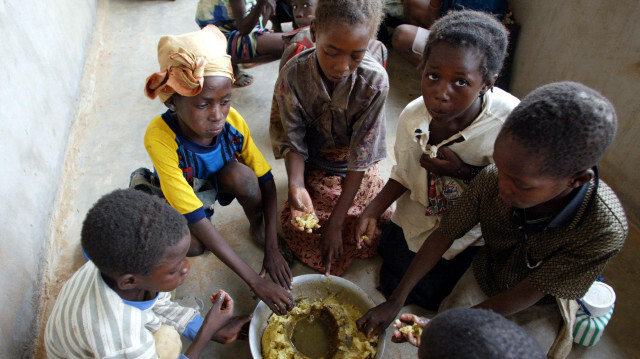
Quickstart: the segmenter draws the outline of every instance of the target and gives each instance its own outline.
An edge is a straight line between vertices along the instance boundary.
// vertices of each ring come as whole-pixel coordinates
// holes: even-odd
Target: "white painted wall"
[[[637,98],[640,94],[640,27],[637,22],[640,17],[640,2],[636,0],[574,0],[568,1],[546,0],[510,0],[516,20],[521,24],[521,30],[515,56],[511,89],[516,96],[522,97],[532,90],[544,84],[556,81],[569,80],[581,82],[599,91],[611,101],[616,109],[619,121],[618,135],[600,165],[601,177],[615,190],[625,206],[628,218],[636,227],[640,226],[640,193],[637,189],[640,171],[640,102]]]
[[[0,0],[0,54],[2,54],[0,70],[0,152],[5,162],[0,173],[1,184],[0,223],[0,261],[2,268],[0,275],[0,355],[4,358],[31,357],[32,344],[38,332],[37,319],[44,252],[51,234],[50,223],[61,178],[68,137],[76,110],[86,51],[92,32],[98,0]]]

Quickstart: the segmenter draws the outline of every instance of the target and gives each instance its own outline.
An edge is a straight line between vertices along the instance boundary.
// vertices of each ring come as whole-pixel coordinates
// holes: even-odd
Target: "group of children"
[[[251,316],[234,316],[232,299],[222,291],[211,296],[213,308],[203,317],[170,301],[170,292],[182,283],[190,268],[187,258],[209,249],[244,280],[261,300],[279,315],[295,306],[290,293],[292,278],[288,249],[303,263],[325,274],[342,275],[354,259],[381,255],[380,289],[388,300],[367,312],[356,324],[367,336],[384,332],[406,303],[415,303],[435,311],[464,306],[489,309],[525,327],[547,353],[564,353],[562,343],[553,345],[563,321],[557,302],[580,298],[622,246],[627,234],[626,218],[616,195],[598,178],[597,165],[615,135],[617,120],[612,104],[596,91],[575,82],[554,83],[537,89],[521,101],[494,85],[505,57],[509,33],[495,17],[476,11],[452,11],[432,24],[423,52],[422,96],[408,104],[399,118],[395,148],[395,163],[388,181],[381,177],[376,164],[387,156],[385,104],[390,83],[374,38],[384,13],[383,1],[353,0],[293,1],[294,16],[304,39],[284,46],[285,36],[267,31],[254,21],[274,8],[273,0],[258,0],[247,13],[244,0],[199,1],[198,13],[200,31],[161,38],[158,47],[160,70],[147,78],[145,94],[164,103],[169,110],[150,121],[143,141],[155,170],[139,169],[131,175],[131,188],[104,195],[90,210],[83,224],[81,244],[89,260],[64,286],[45,329],[45,342],[49,357],[155,357],[160,354],[154,334],[164,323],[194,341],[182,356],[196,359],[207,341],[230,342],[243,335]],[[269,131],[275,157],[286,162],[288,197],[279,218],[284,238],[279,239],[276,190],[271,168],[252,139],[247,123],[231,105],[232,87],[242,73],[236,68],[243,50],[270,60],[285,53],[274,91]],[[210,222],[215,201],[224,207],[237,198],[250,224],[251,237],[266,249],[261,273],[257,273],[238,256]],[[295,220],[309,214],[319,221],[311,233]],[[430,350],[432,341],[422,340],[421,355]]]

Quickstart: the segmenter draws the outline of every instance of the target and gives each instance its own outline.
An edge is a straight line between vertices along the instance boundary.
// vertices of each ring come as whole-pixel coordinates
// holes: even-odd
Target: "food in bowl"
[[[377,337],[369,339],[357,329],[355,321],[362,316],[362,312],[352,305],[338,302],[334,296],[319,298],[312,301],[305,299],[299,301],[294,309],[287,314],[282,316],[272,314],[269,318],[267,326],[262,337],[262,355],[264,359],[292,358],[311,359],[339,359],[374,358],[377,350]]]

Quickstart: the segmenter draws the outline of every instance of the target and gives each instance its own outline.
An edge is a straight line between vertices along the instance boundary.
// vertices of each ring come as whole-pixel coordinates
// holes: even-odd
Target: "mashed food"
[[[264,359],[339,359],[374,358],[376,352],[377,338],[367,339],[365,335],[358,330],[355,321],[363,315],[359,310],[350,305],[337,302],[333,297],[312,301],[300,301],[295,308],[284,316],[271,315],[262,338],[262,354]]]

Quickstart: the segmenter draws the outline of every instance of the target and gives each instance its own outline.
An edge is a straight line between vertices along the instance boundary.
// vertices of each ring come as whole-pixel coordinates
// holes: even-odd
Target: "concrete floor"
[[[61,191],[62,205],[54,219],[54,237],[50,255],[50,268],[45,279],[45,294],[41,318],[47,318],[61,284],[84,262],[79,247],[79,233],[84,214],[100,196],[116,188],[126,188],[130,172],[138,167],[151,165],[143,146],[142,139],[148,122],[166,109],[159,101],[151,101],[142,94],[145,78],[157,69],[156,47],[159,37],[164,34],[176,34],[198,30],[194,20],[196,1],[100,0],[94,38],[90,46],[78,116],[70,141],[66,173]],[[619,294],[615,314],[601,342],[591,349],[574,348],[570,358],[617,358],[640,357],[640,343],[634,338],[637,326],[633,320],[637,313],[637,258],[632,258],[631,253],[638,253],[637,231],[634,240],[628,242],[623,252],[607,269],[605,276]],[[256,143],[273,167],[280,203],[286,198],[286,174],[283,161],[273,160],[268,133],[270,103],[278,66],[276,62],[246,70],[256,78],[251,86],[233,91],[232,105],[247,119]],[[251,313],[257,302],[247,286],[212,253],[191,259],[192,270],[184,285],[177,289],[175,297],[187,303],[201,302],[208,309],[208,295],[221,287],[235,299],[237,313]],[[397,118],[404,106],[420,94],[419,74],[391,51],[387,69],[391,84],[387,103],[388,155],[392,156]],[[221,233],[246,262],[259,272],[264,251],[250,241],[248,223],[239,205],[235,202],[229,206],[217,209],[213,221]],[[343,276],[364,289],[377,304],[384,298],[375,288],[381,260],[377,257],[355,262]],[[203,357],[250,358],[248,341],[238,341],[229,345],[211,344]],[[408,344],[394,344],[387,340],[384,358],[416,358],[416,349]],[[314,272],[297,261],[292,268],[294,276]],[[387,177],[391,166],[391,158],[382,162],[382,174]],[[432,314],[412,305],[404,310],[423,315]],[[44,357],[41,335],[37,357]]]

